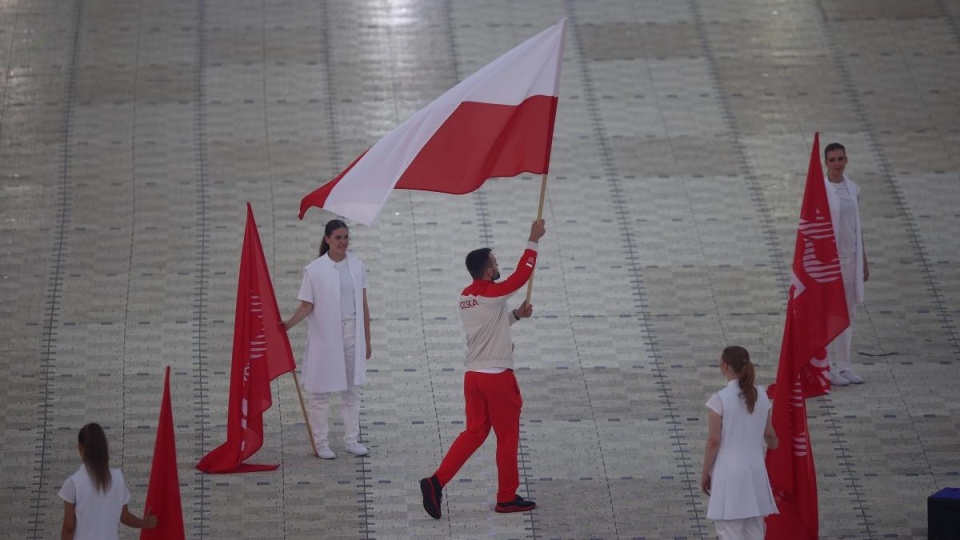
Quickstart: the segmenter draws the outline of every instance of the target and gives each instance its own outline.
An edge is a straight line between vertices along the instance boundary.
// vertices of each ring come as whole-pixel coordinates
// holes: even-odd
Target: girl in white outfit
[[[306,317],[309,326],[302,370],[305,390],[308,396],[310,422],[318,457],[333,460],[336,456],[328,444],[330,396],[336,393],[340,395],[341,411],[345,432],[344,439],[346,451],[357,456],[367,455],[368,450],[359,440],[361,387],[366,381],[366,361],[371,356],[370,319],[367,297],[366,269],[363,263],[347,251],[349,244],[349,230],[343,221],[337,219],[327,222],[318,258],[304,268],[304,274],[298,297],[301,303],[291,318],[282,323],[285,329],[290,329]]]
[[[89,423],[81,429],[78,436],[78,450],[83,463],[78,470],[65,481],[58,494],[64,501],[64,517],[61,533],[61,540],[118,540],[118,527],[121,522],[129,527],[151,529],[157,526],[157,518],[147,512],[142,519],[131,513],[126,505],[131,497],[120,469],[109,467],[109,453],[107,441],[102,427],[96,423]]]
[[[764,516],[778,513],[764,462],[764,441],[769,449],[776,449],[779,443],[771,422],[771,403],[761,387],[754,384],[755,372],[746,349],[738,346],[731,346],[724,349],[720,359],[720,370],[728,382],[725,388],[711,396],[706,405],[709,410],[709,430],[700,487],[709,497],[707,517],[714,521],[718,537],[722,540],[763,540],[765,531]]]

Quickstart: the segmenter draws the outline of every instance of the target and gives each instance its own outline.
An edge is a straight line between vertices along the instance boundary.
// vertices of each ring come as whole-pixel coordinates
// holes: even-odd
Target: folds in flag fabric
[[[367,225],[375,221],[393,188],[464,194],[477,190],[488,178],[514,176],[525,172],[543,174],[548,172],[558,97],[558,86],[566,19],[503,55],[451,89],[382,138],[335,178],[302,199],[299,215],[301,219],[310,207],[320,207]]]
[[[816,476],[806,417],[805,397],[822,394],[829,390],[825,347],[849,325],[849,320],[839,262],[819,155],[819,133],[814,140],[802,205],[795,250],[785,326],[776,381],[767,392],[773,400],[773,426],[784,444],[766,454],[766,463],[779,514],[768,516],[766,538],[780,540],[814,540],[818,538],[818,510]]]
[[[262,414],[273,404],[269,381],[296,368],[287,334],[280,327],[281,318],[252,210],[248,202],[246,228],[242,251],[238,286],[227,423],[227,441],[203,457],[196,467],[206,473],[250,472],[275,469],[279,466],[241,463],[259,450],[263,442],[263,425]]]
[[[165,379],[152,464],[145,505],[146,510],[157,517],[157,528],[141,530],[140,540],[183,540],[185,537],[177,465],[176,446],[170,392],[170,366],[165,369]]]

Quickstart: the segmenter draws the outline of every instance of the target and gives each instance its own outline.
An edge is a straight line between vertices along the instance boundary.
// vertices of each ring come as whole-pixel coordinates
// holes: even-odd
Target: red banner
[[[280,325],[281,319],[268,269],[250,203],[247,203],[247,220],[241,259],[238,287],[227,423],[227,441],[209,453],[198,463],[197,468],[206,473],[250,472],[276,469],[279,465],[241,463],[259,450],[263,443],[263,414],[272,404],[270,382],[275,378],[296,368],[289,340]]]
[[[780,514],[768,516],[766,538],[770,540],[814,540],[818,538],[818,507],[815,466],[807,427],[805,398],[826,393],[830,388],[827,372],[826,346],[850,324],[820,158],[819,133],[814,139],[805,188],[795,249],[786,318],[776,382],[767,390],[773,402],[772,423],[781,441],[789,442],[767,452],[766,465]]]

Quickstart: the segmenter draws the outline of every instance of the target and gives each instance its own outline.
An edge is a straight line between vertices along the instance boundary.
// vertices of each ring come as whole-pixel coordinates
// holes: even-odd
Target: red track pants
[[[442,487],[450,482],[462,466],[483,443],[492,427],[497,437],[496,458],[498,474],[498,485],[497,502],[509,502],[514,500],[519,484],[517,453],[519,441],[519,421],[522,405],[522,398],[513,370],[508,370],[498,374],[490,374],[467,371],[464,378],[466,428],[451,445],[435,474]]]

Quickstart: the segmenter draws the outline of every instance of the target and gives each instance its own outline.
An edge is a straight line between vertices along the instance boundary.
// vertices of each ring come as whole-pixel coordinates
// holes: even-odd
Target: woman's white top
[[[355,293],[355,288],[352,276],[350,274],[350,269],[348,261],[345,257],[344,260],[334,263],[335,268],[338,270],[340,287],[341,292],[340,296],[341,320],[355,319],[357,314],[356,305],[354,301]]]
[[[98,491],[93,478],[87,470],[85,465],[81,465],[79,469],[65,481],[58,494],[64,501],[75,504],[76,526],[73,540],[119,540],[118,531],[122,509],[129,501],[131,497],[120,469],[110,468],[111,480],[109,488],[104,492]]]
[[[720,445],[711,475],[711,491],[707,512],[708,519],[719,520],[743,519],[778,513],[764,462],[765,443],[763,435],[771,407],[771,403],[762,386],[757,385],[758,397],[753,413],[749,413],[739,387],[739,381],[735,379],[729,382],[723,390],[712,395],[706,404],[708,408],[720,415],[722,419]]]

